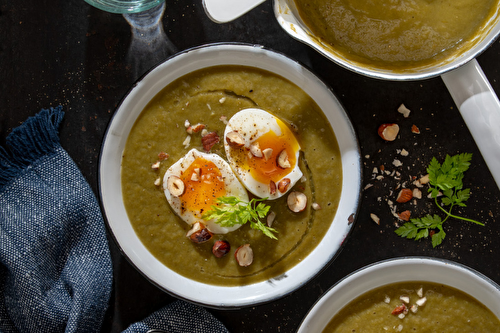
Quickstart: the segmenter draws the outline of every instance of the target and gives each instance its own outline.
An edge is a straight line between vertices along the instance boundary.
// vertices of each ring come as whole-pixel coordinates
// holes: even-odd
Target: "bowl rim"
[[[149,281],[162,290],[176,297],[196,304],[219,309],[233,309],[267,303],[288,295],[322,272],[340,253],[352,229],[359,211],[362,192],[362,175],[361,158],[359,142],[349,117],[345,110],[330,88],[318,77],[311,71],[291,58],[281,53],[259,45],[244,43],[209,43],[184,50],[168,58],[163,62],[152,68],[138,79],[126,94],[118,105],[107,127],[101,147],[98,170],[98,184],[99,200],[107,229],[121,253],[134,268],[138,271]],[[160,72],[165,64],[197,52],[201,54],[205,52],[219,52],[226,50],[244,52],[254,52],[253,57],[274,57],[289,62],[285,65],[299,68],[303,76],[315,78],[317,84],[323,86],[324,90],[323,94],[326,94],[335,100],[340,113],[335,115],[342,118],[346,126],[345,131],[349,136],[352,151],[346,152],[346,157],[352,164],[357,184],[350,183],[351,190],[350,197],[353,206],[349,217],[350,221],[345,229],[337,248],[322,265],[313,271],[306,274],[307,278],[291,287],[281,287],[288,276],[286,274],[258,283],[237,287],[223,287],[210,285],[216,294],[230,288],[234,291],[250,286],[258,285],[266,291],[258,290],[258,295],[253,294],[237,301],[225,302],[213,301],[199,295],[195,298],[187,296],[169,288],[163,283],[158,281],[157,276],[151,276],[150,272],[144,272],[144,265],[150,265],[137,261],[136,253],[123,244],[116,232],[116,226],[113,221],[114,217],[110,217],[106,195],[106,183],[110,182],[103,176],[103,172],[109,165],[106,155],[109,149],[108,145],[114,134],[114,125],[118,118],[122,117],[122,108],[126,107],[129,99],[134,97],[139,88],[144,85],[145,78]],[[297,275],[297,271],[306,260],[304,260],[287,271]],[[212,64],[208,66],[196,67],[190,71],[214,66],[218,64]],[[199,282],[194,282],[195,287],[207,286]],[[116,155],[122,155],[122,149],[112,153]],[[319,243],[315,250],[308,255],[309,258],[319,247]],[[268,70],[279,75],[284,76],[272,70]],[[343,162],[343,173],[346,170]],[[343,180],[343,194],[345,185]],[[121,182],[119,186],[121,196]],[[340,141],[337,132],[337,141]],[[340,213],[338,208],[336,216]],[[253,67],[261,68],[254,64]],[[339,205],[343,198],[342,194]],[[298,82],[293,82],[299,86]],[[189,280],[192,284],[194,280]]]
[[[409,281],[418,281],[439,283],[459,290],[457,279],[466,278],[474,282],[474,286],[479,285],[496,296],[488,296],[496,301],[497,308],[491,310],[500,320],[500,286],[494,281],[485,275],[474,269],[461,263],[447,259],[424,256],[402,256],[378,261],[359,268],[342,278],[333,285],[316,300],[307,312],[298,327],[297,333],[311,332],[311,326],[316,329],[323,329],[334,315],[355,298],[376,288],[393,283]],[[424,274],[429,276],[422,278],[416,278],[407,275],[409,271],[401,270],[410,266],[413,270],[422,267],[439,270],[426,270]],[[456,274],[450,274],[447,281],[437,281],[437,274],[443,271]],[[345,292],[346,287],[356,287],[361,284],[363,286],[352,292]],[[484,302],[468,291],[461,290],[482,303]],[[367,282],[370,276],[377,273],[381,276]],[[386,278],[390,272],[390,280],[386,282],[379,281],[382,277]],[[342,298],[332,307],[333,297]],[[325,308],[329,308],[328,314],[324,314]],[[394,270],[398,270],[399,274],[394,274]],[[367,284],[374,284],[366,289]],[[468,286],[468,290],[475,290]]]

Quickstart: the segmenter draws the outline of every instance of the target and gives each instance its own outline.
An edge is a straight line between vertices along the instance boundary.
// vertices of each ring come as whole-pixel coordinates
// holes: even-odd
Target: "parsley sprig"
[[[217,224],[221,225],[223,227],[230,227],[238,224],[242,225],[249,222],[252,229],[260,230],[267,236],[273,239],[278,239],[273,233],[278,233],[275,229],[268,226],[261,222],[261,219],[265,218],[271,207],[262,203],[268,198],[258,199],[254,198],[247,202],[242,201],[237,198],[232,196],[233,197],[219,197],[216,202],[219,205],[212,205],[210,210],[203,214],[202,219],[209,220],[215,219]]]
[[[429,189],[437,207],[447,215],[443,220],[438,214],[431,215],[429,214],[421,218],[413,218],[395,231],[399,236],[417,240],[431,236],[433,248],[442,243],[446,235],[442,225],[449,217],[470,222],[483,226],[484,224],[475,220],[455,215],[451,213],[454,206],[466,207],[465,202],[469,199],[470,193],[470,188],[463,188],[463,182],[464,172],[468,170],[472,156],[472,154],[466,153],[451,156],[447,155],[442,165],[435,157],[431,161],[427,169],[429,176],[429,182],[431,186]],[[441,198],[441,204],[439,203],[438,198]]]

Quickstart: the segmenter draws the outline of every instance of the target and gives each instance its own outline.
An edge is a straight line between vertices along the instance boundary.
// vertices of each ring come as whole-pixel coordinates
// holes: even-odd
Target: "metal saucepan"
[[[343,58],[331,51],[330,46],[326,45],[316,38],[304,23],[298,13],[293,0],[274,0],[274,10],[276,18],[284,30],[294,38],[308,45],[329,59],[343,67],[360,74],[379,79],[403,81],[425,79],[438,76],[442,78],[456,104],[493,176],[500,189],[500,102],[475,58],[493,43],[500,33],[500,7],[487,25],[483,33],[475,38],[473,45],[470,49],[451,59],[413,72],[395,72],[385,69],[369,68],[349,59]],[[266,0],[242,0],[230,5],[224,0],[204,0],[204,7],[209,17],[216,22],[221,23],[233,20]]]

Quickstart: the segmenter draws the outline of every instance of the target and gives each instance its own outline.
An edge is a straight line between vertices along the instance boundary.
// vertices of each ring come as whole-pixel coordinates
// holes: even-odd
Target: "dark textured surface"
[[[199,0],[169,1],[162,22],[166,34],[177,50],[214,42],[233,41],[259,44],[284,53],[306,65],[330,85],[351,118],[360,142],[364,165],[364,184],[374,184],[362,194],[362,205],[353,231],[340,255],[323,273],[289,296],[268,304],[237,310],[209,310],[233,332],[293,332],[316,299],[342,277],[365,265],[384,259],[408,255],[421,255],[449,259],[468,265],[500,283],[499,238],[500,194],[452,99],[440,78],[414,82],[387,82],[363,77],[341,68],[287,35],[275,20],[270,0],[234,22],[219,25],[208,20]],[[157,53],[143,54],[135,49],[129,52],[132,39],[131,29],[121,15],[109,14],[90,7],[83,0],[25,1],[1,0],[0,5],[0,144],[4,145],[6,135],[29,116],[34,115],[39,109],[62,104],[66,113],[61,129],[61,143],[75,161],[97,195],[98,191],[97,173],[100,145],[107,126],[117,105],[144,70],[153,66],[162,59]],[[473,190],[467,207],[460,209],[460,214],[486,222],[485,228],[453,220],[446,223],[447,237],[442,245],[433,249],[429,241],[415,242],[399,238],[394,232],[394,219],[385,199],[396,199],[391,192],[399,182],[391,177],[378,181],[372,179],[372,169],[381,165],[393,171],[392,161],[397,158],[404,162],[400,169],[404,179],[425,174],[425,167],[433,156],[441,158],[458,152],[473,152],[473,163],[465,178],[466,186]],[[102,332],[118,332],[175,299],[150,283],[127,262],[110,237],[115,277],[112,299]],[[499,53],[500,45],[497,41],[477,59],[496,91],[500,93]],[[377,135],[377,126],[384,122],[398,122],[401,127],[400,139],[391,143],[383,142]],[[435,211],[424,198],[415,206],[409,206],[415,216]],[[405,119],[396,110],[402,102],[413,112]],[[422,130],[420,135],[412,134],[409,127],[414,123]],[[379,226],[370,219],[370,213],[375,213],[382,219]],[[409,150],[409,156],[398,156],[397,149]]]

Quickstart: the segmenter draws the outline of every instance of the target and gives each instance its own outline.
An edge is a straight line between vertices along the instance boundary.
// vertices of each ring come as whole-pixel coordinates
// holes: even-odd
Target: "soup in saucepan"
[[[380,1],[366,0],[294,0],[301,18],[315,36],[329,46],[331,51],[343,58],[358,62],[365,66],[402,71],[411,68],[419,68],[440,62],[468,50],[475,37],[489,28],[487,23],[498,14],[499,0],[403,0],[399,1],[385,0]]]

